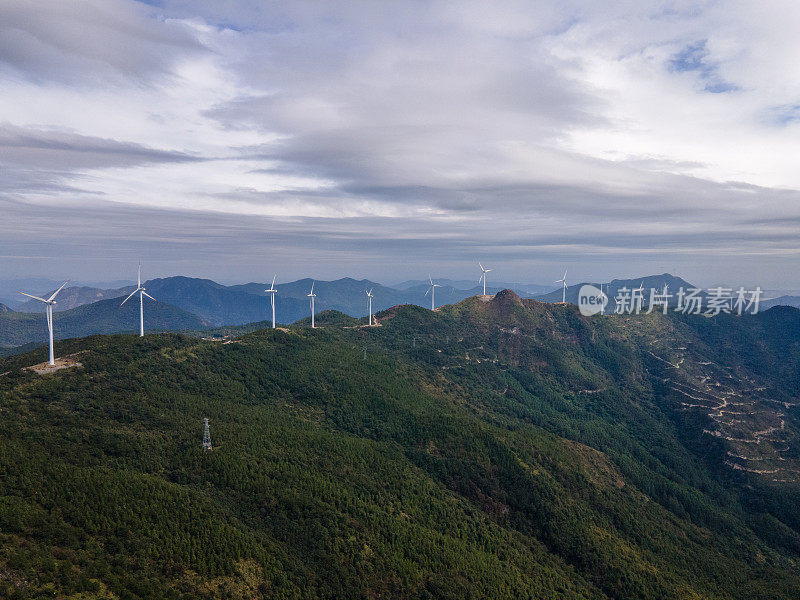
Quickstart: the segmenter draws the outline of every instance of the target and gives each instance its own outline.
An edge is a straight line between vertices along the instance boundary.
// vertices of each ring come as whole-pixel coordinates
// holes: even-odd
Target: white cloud
[[[718,241],[740,237],[742,253],[785,256],[784,267],[797,264],[796,244],[786,233],[800,214],[800,172],[795,165],[800,143],[800,44],[796,39],[800,8],[794,2],[622,2],[611,5],[585,2],[294,3],[173,1],[156,8],[128,0],[65,1],[44,13],[25,0],[12,0],[0,6],[1,163],[6,182],[0,190],[15,206],[86,203],[151,211],[157,209],[303,222],[313,234],[321,219],[342,221],[335,238],[348,241],[357,253],[369,231],[355,223],[379,218],[388,240],[407,241],[407,228],[423,233],[432,225],[450,252],[471,247],[473,236],[486,241],[480,251],[521,265],[533,251],[575,261],[588,252],[608,256],[608,271],[632,254],[705,255],[707,268],[737,245]],[[384,240],[386,260],[398,263],[396,246]],[[674,268],[697,265],[675,257]],[[190,247],[195,229],[181,232]]]

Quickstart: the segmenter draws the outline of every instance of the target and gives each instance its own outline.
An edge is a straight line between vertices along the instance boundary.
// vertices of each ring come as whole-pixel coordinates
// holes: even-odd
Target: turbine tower
[[[365,290],[366,295],[367,295],[369,307],[368,306],[369,318],[369,326],[373,325],[372,310],[372,298],[373,300],[372,288],[368,291]]]
[[[314,281],[312,281],[311,292],[307,295],[310,299],[311,321],[311,328],[315,328],[315,299],[316,295],[314,293]]]
[[[433,282],[430,273],[429,275],[429,281],[430,285],[425,295],[426,297],[431,292],[431,311],[435,310],[435,288],[438,287],[442,287],[442,286]]]
[[[141,278],[141,263],[139,261],[137,281],[137,287],[121,304],[121,306],[138,292],[140,297],[140,337],[144,337],[143,314],[143,297],[146,296],[155,302],[155,298],[146,293],[145,289],[142,285]]]
[[[562,303],[566,303],[566,295],[567,285],[566,280],[567,272],[566,269],[564,275],[562,279],[556,281],[556,283],[562,283],[563,285],[562,298]]]
[[[270,294],[271,298],[272,320],[272,328],[276,328],[275,305],[275,295],[277,291],[274,286],[275,285],[276,275],[273,278],[270,288],[265,290],[266,293]]]
[[[204,450],[212,450],[211,438],[210,436],[209,419],[204,417],[204,430],[202,446]]]
[[[59,292],[63,289],[70,280],[68,280],[49,297],[50,298],[45,299],[22,292],[17,292],[23,295],[43,302],[45,304],[47,321],[49,336],[49,365],[54,365],[53,319],[53,307],[56,303],[55,298]]]
[[[482,275],[479,279],[479,284],[482,280],[483,284],[483,294],[485,297],[486,293],[486,274],[492,270],[490,269],[485,269],[479,261],[479,266],[482,271]]]

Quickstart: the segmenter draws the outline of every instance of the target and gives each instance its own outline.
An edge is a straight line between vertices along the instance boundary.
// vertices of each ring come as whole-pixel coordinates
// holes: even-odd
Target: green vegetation
[[[379,327],[329,325],[319,329],[259,330],[226,343],[174,335],[100,336],[57,343],[58,355],[79,353],[82,366],[42,376],[22,368],[40,360],[40,352],[0,359],[0,598],[631,598],[711,598],[771,599],[800,597],[800,505],[796,488],[725,467],[725,440],[702,434],[702,415],[676,411],[662,365],[672,352],[687,352],[680,374],[702,369],[710,357],[769,387],[777,399],[797,398],[800,364],[796,333],[799,311],[718,321],[660,316],[581,318],[574,307],[541,304],[501,292],[491,303],[474,298],[435,313],[410,305],[379,313]],[[210,418],[213,452],[200,447],[203,417]],[[781,408],[792,432],[797,430],[797,407]]]
[[[121,299],[117,298],[103,300],[54,313],[54,339],[62,339],[104,333],[114,333],[128,331],[137,331],[139,327],[139,305],[137,296],[120,307]],[[32,343],[47,343],[47,326],[44,312],[30,313],[24,312],[0,311],[0,347],[12,347]],[[169,330],[197,330],[208,326],[208,322],[195,315],[163,302],[146,301],[145,314],[145,325],[148,330],[160,331]]]

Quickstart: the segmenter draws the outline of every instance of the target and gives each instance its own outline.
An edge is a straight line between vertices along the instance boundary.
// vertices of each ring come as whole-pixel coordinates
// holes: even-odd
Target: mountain
[[[66,287],[58,294],[54,308],[54,312],[67,310],[75,307],[105,299],[114,298],[123,298],[132,292],[136,286],[129,286],[113,289],[103,289],[94,287],[78,286]],[[19,312],[44,312],[44,305],[40,301],[30,300],[21,304],[18,309]],[[40,295],[46,299],[58,289],[58,286]]]
[[[15,312],[6,305],[0,303],[0,313],[6,313]]]
[[[775,306],[791,306],[795,307],[800,308],[800,296],[791,296],[786,295],[766,300],[761,302],[761,308],[769,308]]]
[[[674,293],[681,288],[687,289],[696,287],[679,277],[666,273],[659,275],[654,275],[630,279],[616,279],[603,285],[603,290],[609,298],[609,306],[607,310],[612,310],[615,305],[614,299],[621,288],[636,289],[643,286],[646,302],[651,289],[662,290],[666,284],[670,293]],[[598,286],[599,282],[585,282],[567,286],[566,301],[577,305],[579,292],[583,285],[591,285]],[[536,300],[555,303],[562,301],[563,289],[557,289],[546,294],[535,296]]]
[[[129,302],[120,307],[120,298],[114,298],[80,306],[76,308],[54,313],[54,339],[63,339],[98,334],[139,330],[139,309],[138,302]],[[4,312],[0,311],[0,345],[5,347],[20,346],[34,342],[47,343],[47,328],[44,313]],[[195,330],[205,328],[209,323],[197,316],[165,303],[148,301],[145,311],[145,325],[147,330]]]
[[[393,289],[365,279],[342,278],[334,281],[314,281],[309,278],[277,285],[276,304],[277,320],[282,323],[291,323],[309,316],[308,294],[313,281],[316,297],[316,311],[333,310],[358,318],[368,315],[365,290],[374,290],[373,309],[378,311],[402,304],[413,304],[430,307],[430,296],[426,296],[427,285],[401,290]],[[167,302],[199,315],[216,326],[243,324],[262,321],[271,318],[268,298],[264,291],[271,283],[252,283],[230,286],[224,286],[213,281],[183,277],[149,280],[145,286],[158,300]],[[477,286],[472,289],[462,290],[446,287],[436,288],[436,306],[459,301],[482,291]],[[487,288],[488,293],[496,293],[497,289]]]
[[[495,282],[490,280],[492,289],[496,290],[495,293],[504,289],[511,289],[523,297],[527,297],[544,294],[553,290],[556,286],[551,284],[546,285],[527,283]],[[436,282],[444,287],[450,287],[462,290],[469,290],[477,288],[477,280],[463,280],[437,279]],[[401,290],[407,290],[411,288],[427,287],[429,283],[427,279],[421,280],[410,280],[402,282],[392,287]]]
[[[325,310],[315,315],[315,326],[320,327],[355,327],[362,323],[356,318],[335,310]],[[295,322],[293,325],[300,327],[310,327],[312,319],[308,316]]]
[[[60,342],[58,353],[80,364],[45,376],[24,368],[41,360],[40,352],[0,359],[0,569],[1,597],[196,598],[368,598],[771,599],[800,597],[800,343],[800,310],[781,306],[756,315],[704,317],[669,314],[582,317],[575,306],[536,302],[504,290],[493,297],[473,297],[434,312],[415,306],[399,306],[377,313],[379,326],[265,329],[225,341],[178,335],[97,336]],[[213,451],[200,449],[203,417],[210,418]]]
[[[257,282],[228,286],[206,279],[177,276],[145,281],[147,291],[160,302],[167,303],[199,316],[215,327],[232,326],[258,322],[271,318],[268,298],[264,291],[271,284]],[[317,311],[334,310],[358,318],[368,314],[364,291],[372,288],[374,295],[373,310],[383,310],[397,305],[410,304],[430,307],[429,285],[426,281],[402,283],[403,289],[395,289],[364,279],[341,278],[333,281],[314,281]],[[308,294],[313,280],[307,278],[276,285],[276,319],[282,323],[292,323],[309,315]],[[128,287],[105,289],[90,287],[66,287],[59,296],[56,309],[62,310],[106,298],[113,298],[127,295],[134,288]],[[453,304],[482,293],[482,288],[471,281],[439,280],[440,286],[436,290],[436,305]],[[664,281],[676,285],[690,285],[680,279],[666,274],[634,280],[616,280],[610,284],[612,292],[626,284],[638,286],[644,280],[646,289],[652,284],[660,288]],[[41,302],[29,301],[18,309],[24,312],[42,312]],[[546,301],[561,301],[561,291],[557,290],[536,298]],[[580,285],[569,288],[568,299],[576,302]],[[493,295],[503,288],[488,286],[487,293]],[[523,297],[531,297],[532,293],[520,292]],[[537,286],[530,284],[527,289],[536,290]]]

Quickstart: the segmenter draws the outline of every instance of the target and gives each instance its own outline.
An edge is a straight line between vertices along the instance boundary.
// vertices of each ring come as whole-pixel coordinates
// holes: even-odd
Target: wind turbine
[[[277,291],[274,286],[276,278],[276,274],[273,278],[270,288],[265,290],[265,292],[271,295],[272,322],[272,328],[276,328],[275,307],[275,295]]]
[[[554,282],[563,284],[562,297],[562,303],[566,303],[566,291],[567,287],[566,280],[567,272],[566,269],[563,278]]]
[[[480,262],[478,264],[482,271],[482,275],[479,279],[479,284],[482,280],[483,282],[483,294],[485,297],[486,293],[486,274],[492,270],[490,269],[485,269]]]
[[[311,319],[311,328],[315,328],[315,298],[316,296],[313,291],[314,289],[314,281],[312,280],[311,292],[307,295],[310,299]]]
[[[373,323],[372,314],[372,301],[373,297],[372,290],[371,288],[369,291],[364,290],[368,298],[369,306],[369,323],[370,327]]]
[[[49,365],[54,365],[53,319],[53,307],[56,303],[55,298],[60,291],[65,287],[70,280],[68,280],[49,297],[50,298],[45,299],[22,292],[17,292],[28,297],[41,301],[45,304],[46,310],[47,323],[49,332]]]
[[[146,296],[155,302],[155,298],[146,293],[145,289],[142,285],[141,278],[141,263],[139,261],[137,281],[137,287],[121,304],[121,306],[137,293],[139,293],[140,299],[140,337],[144,337],[143,314],[143,297]]]
[[[443,287],[439,284],[433,283],[430,273],[429,275],[429,279],[430,285],[425,295],[426,297],[428,293],[431,293],[431,311],[435,310],[435,287]]]

